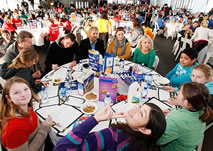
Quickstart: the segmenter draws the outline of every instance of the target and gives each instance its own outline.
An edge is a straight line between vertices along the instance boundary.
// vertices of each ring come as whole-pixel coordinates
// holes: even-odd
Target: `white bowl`
[[[97,110],[98,109],[96,103],[92,102],[85,102],[85,103],[81,105],[81,111],[85,114],[94,114]],[[90,106],[94,107],[94,110],[90,112],[86,112],[84,109],[87,107],[89,107]]]
[[[98,96],[97,93],[92,92],[88,92],[83,95],[85,96],[83,96],[86,101],[92,101],[93,102],[98,100]],[[86,96],[91,93],[92,93],[96,95],[96,99],[87,99]]]

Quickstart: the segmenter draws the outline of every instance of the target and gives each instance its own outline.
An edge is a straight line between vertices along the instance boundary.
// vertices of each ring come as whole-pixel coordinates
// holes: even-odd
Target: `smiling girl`
[[[71,131],[56,144],[54,151],[75,150],[93,150],[91,151],[108,150],[113,151],[117,150],[128,151],[126,150],[137,151],[141,151],[150,150],[157,151],[156,142],[164,132],[166,123],[165,118],[160,108],[155,105],[151,103],[147,103],[143,105],[137,105],[127,112],[123,113],[115,113],[111,110],[110,106],[107,106],[102,110],[98,112],[93,116],[88,119],[84,122],[76,127]],[[121,123],[113,124],[111,128],[107,128],[97,132],[89,133],[99,122],[109,120],[115,118],[119,118],[117,117],[122,117],[126,119],[126,123]]]
[[[30,151],[28,150],[37,151],[42,151],[44,146],[44,142],[49,131],[52,123],[52,119],[50,116],[44,121],[40,125],[38,117],[34,111],[32,107],[33,105],[33,101],[38,101],[38,99],[31,89],[29,85],[23,78],[13,77],[7,81],[3,90],[2,98],[0,102],[0,128],[2,145],[10,151]]]
[[[156,52],[155,54],[155,50],[151,47],[153,47],[153,42],[151,38],[149,36],[145,35],[144,36],[143,35],[139,41],[137,48],[135,50],[133,58],[133,62],[135,63],[142,64],[142,63],[146,66],[150,68],[152,68],[155,58]]]

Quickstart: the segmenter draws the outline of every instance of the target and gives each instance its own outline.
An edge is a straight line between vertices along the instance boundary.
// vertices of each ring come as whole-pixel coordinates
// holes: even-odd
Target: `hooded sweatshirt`
[[[78,62],[80,57],[80,51],[78,43],[77,44],[76,40],[72,46],[68,48],[64,48],[64,47],[61,43],[61,42],[63,39],[64,38],[60,38],[60,39],[53,43],[52,43],[48,49],[48,52],[45,63],[46,67],[45,71],[46,73],[52,70],[52,64],[58,64],[58,66],[60,66],[73,61],[74,60]]]

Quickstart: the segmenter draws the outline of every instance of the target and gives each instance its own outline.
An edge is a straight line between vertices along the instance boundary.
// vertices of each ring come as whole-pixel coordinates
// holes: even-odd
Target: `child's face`
[[[201,71],[197,69],[193,69],[191,75],[191,80],[194,82],[204,84],[208,82],[209,81],[205,76],[205,74]]]
[[[184,97],[182,92],[183,90],[182,86],[181,89],[176,93],[178,94],[175,101],[176,101],[176,105],[181,106],[183,107],[184,105]]]
[[[184,53],[182,53],[180,59],[180,64],[185,67],[191,67],[194,63],[196,60],[197,59],[192,59]]]
[[[19,106],[23,106],[27,105],[30,101],[32,96],[30,88],[24,83],[14,83],[11,87],[9,93],[8,101],[10,101],[14,103],[14,104]]]

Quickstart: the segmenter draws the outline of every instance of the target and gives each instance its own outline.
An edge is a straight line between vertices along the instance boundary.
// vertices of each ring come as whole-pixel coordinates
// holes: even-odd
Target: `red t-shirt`
[[[17,27],[20,27],[22,24],[22,20],[19,18],[16,20],[14,17],[12,20],[13,24]]]
[[[49,41],[53,41],[57,40],[57,39],[59,35],[59,26],[56,24],[51,24],[49,28],[49,34],[48,32],[49,37]]]
[[[30,107],[29,112],[30,116],[25,117],[21,116],[18,118],[14,118],[10,120],[9,121],[6,127],[2,129],[2,142],[3,146],[8,147],[6,148],[12,149],[18,147],[22,145],[28,141],[30,135],[37,129],[38,125],[38,117],[34,111]]]

